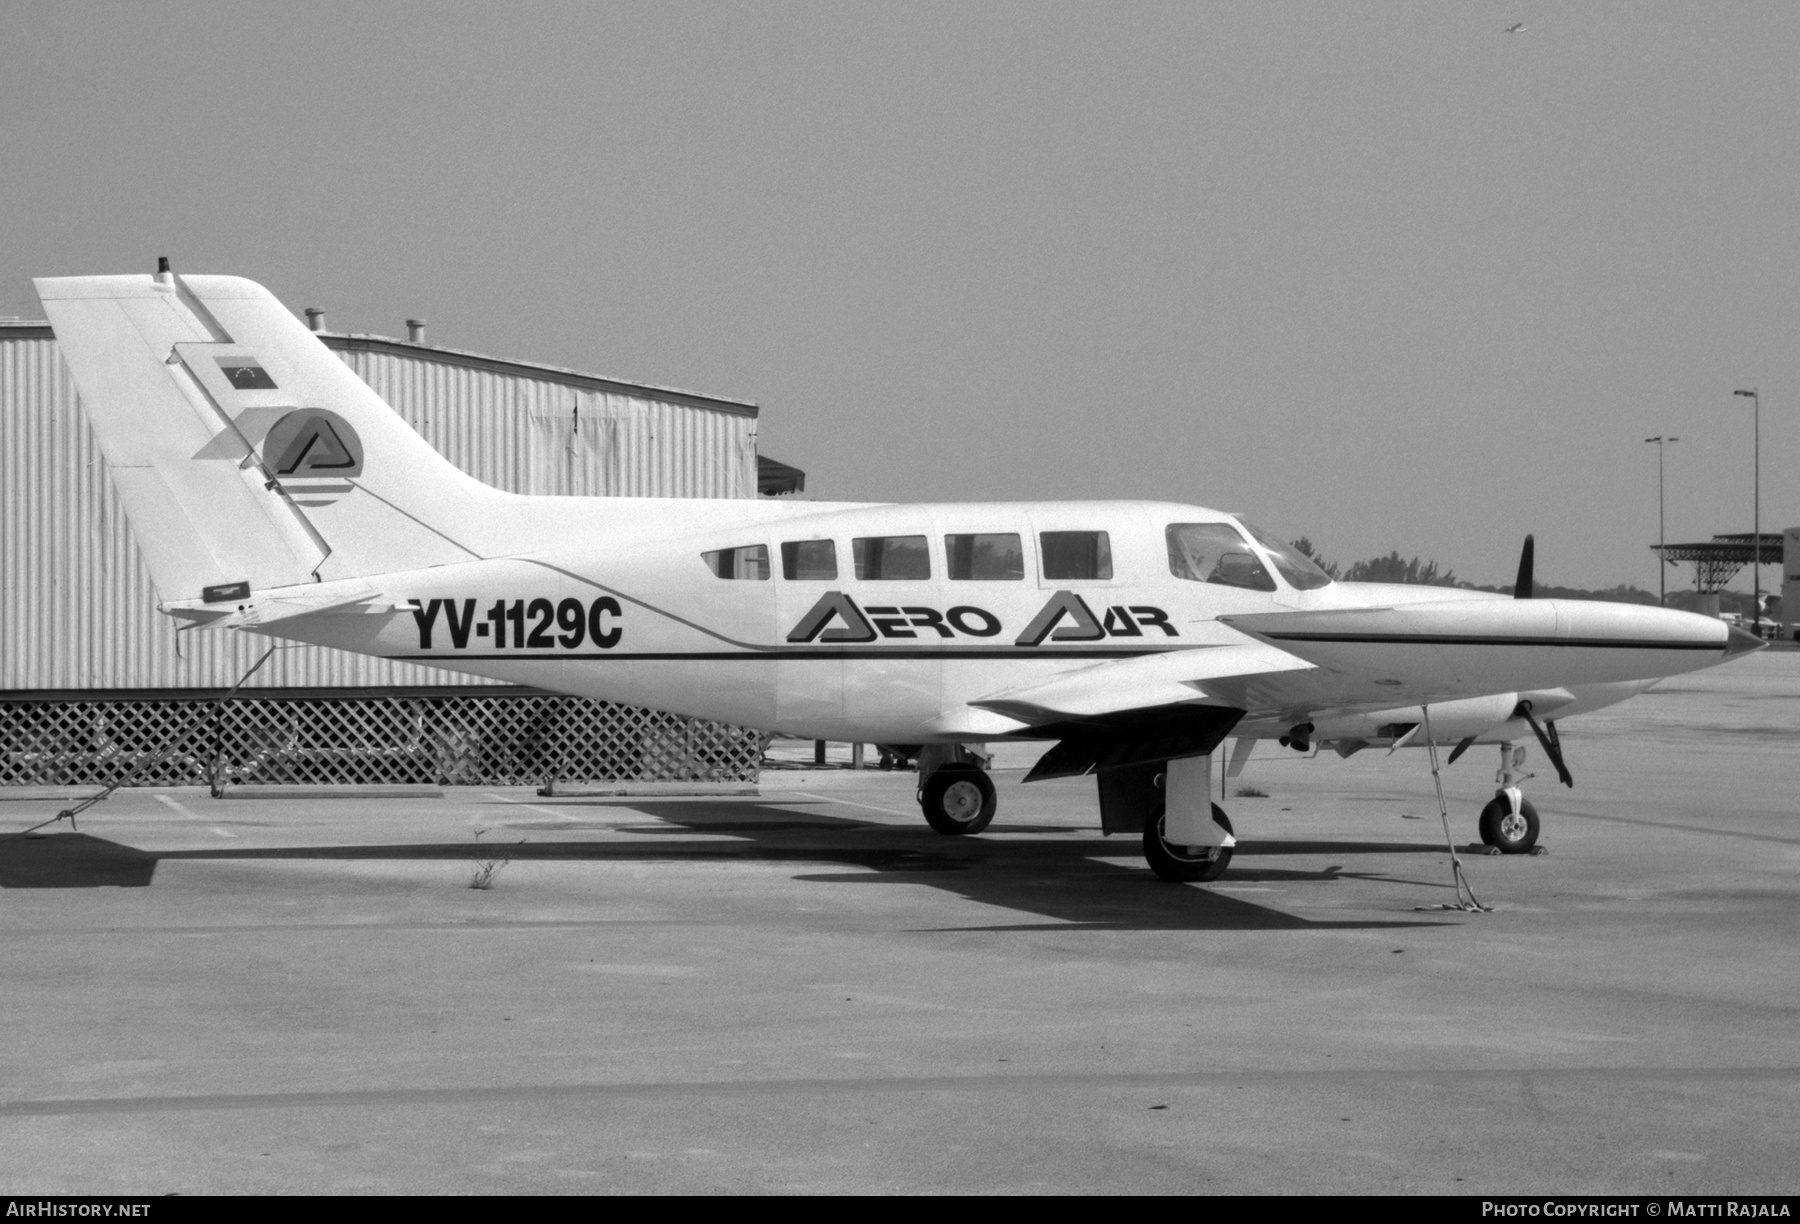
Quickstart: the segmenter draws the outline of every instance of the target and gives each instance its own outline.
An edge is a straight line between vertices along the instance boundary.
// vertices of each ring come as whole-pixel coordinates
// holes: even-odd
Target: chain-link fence
[[[88,700],[0,700],[0,785],[109,785],[362,784],[511,785],[596,781],[754,781],[767,738],[763,732],[574,697],[486,694],[477,696],[239,697],[223,702],[207,698],[153,697]]]

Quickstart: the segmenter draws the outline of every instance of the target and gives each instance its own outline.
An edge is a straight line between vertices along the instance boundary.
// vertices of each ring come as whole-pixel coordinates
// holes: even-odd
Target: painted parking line
[[[905,811],[838,798],[818,795],[813,793],[795,791],[790,793],[818,801],[867,809],[900,816],[912,816],[917,813]]]
[[[168,795],[158,794],[154,796],[156,800],[185,819],[198,821],[199,817],[181,803]]]
[[[198,822],[201,818],[179,801],[167,795],[157,794],[154,799],[185,819]],[[221,838],[236,840],[240,836],[217,825],[210,825],[208,831]]]
[[[562,811],[526,802],[496,793],[484,793],[483,797],[489,800],[506,803],[523,809],[552,817],[558,820],[573,824],[585,823],[580,819]]]

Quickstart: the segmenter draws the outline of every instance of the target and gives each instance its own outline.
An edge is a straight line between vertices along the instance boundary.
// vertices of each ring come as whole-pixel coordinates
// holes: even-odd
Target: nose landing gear
[[[1525,747],[1501,744],[1501,768],[1496,775],[1497,790],[1494,799],[1483,808],[1479,820],[1481,841],[1502,854],[1526,854],[1533,850],[1539,837],[1540,823],[1536,810],[1522,795],[1519,783],[1533,776],[1521,769],[1526,757]]]

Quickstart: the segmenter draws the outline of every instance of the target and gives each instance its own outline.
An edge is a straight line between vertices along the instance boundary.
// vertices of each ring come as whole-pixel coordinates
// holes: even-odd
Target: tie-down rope
[[[186,736],[209,718],[217,718],[225,705],[278,648],[278,644],[270,647],[237,681],[227,692],[213,702],[201,707],[200,713],[171,738],[162,750],[142,760],[130,770],[95,794],[58,813],[53,817],[16,833],[0,838],[0,845],[26,836],[40,829],[67,819],[73,829],[78,830],[77,816],[153,766],[162,763],[178,749]]]
[[[1431,727],[1428,706],[1422,705],[1423,726],[1443,829],[1449,851],[1457,897],[1456,903],[1414,907],[1415,911],[1442,910],[1456,910],[1466,912],[1492,912],[1492,907],[1483,906],[1475,896],[1466,878],[1450,832],[1446,803],[1440,775],[1438,753]]]

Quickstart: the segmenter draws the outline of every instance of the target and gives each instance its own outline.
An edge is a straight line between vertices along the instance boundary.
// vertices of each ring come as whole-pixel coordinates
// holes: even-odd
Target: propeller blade
[[[1526,535],[1523,547],[1514,594],[1515,599],[1528,599],[1533,597],[1534,539],[1533,535]]]

